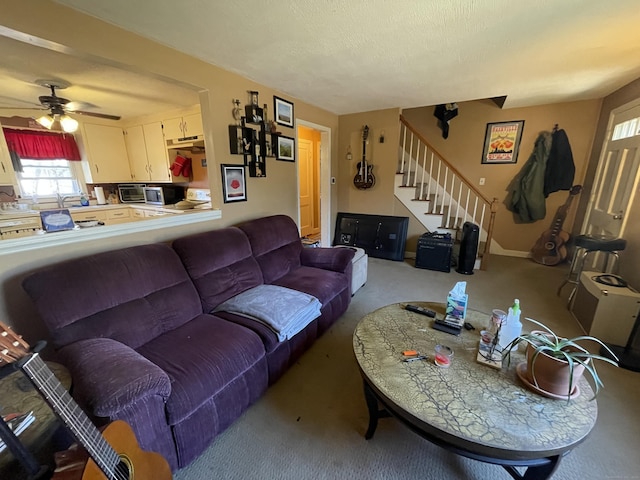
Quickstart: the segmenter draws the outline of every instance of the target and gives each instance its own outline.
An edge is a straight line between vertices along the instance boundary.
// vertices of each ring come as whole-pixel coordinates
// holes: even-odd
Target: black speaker
[[[470,275],[474,273],[474,268],[478,246],[479,236],[479,227],[471,222],[465,222],[462,229],[462,236],[456,272],[467,275]]]

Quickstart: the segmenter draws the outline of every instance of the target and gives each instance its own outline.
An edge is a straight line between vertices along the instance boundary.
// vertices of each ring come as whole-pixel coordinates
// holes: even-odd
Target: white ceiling
[[[217,0],[213,1],[193,0],[56,0],[64,4],[181,51],[338,114],[342,114],[397,107],[411,107],[507,95],[506,108],[603,97],[640,76],[640,6],[637,0],[520,0]]]

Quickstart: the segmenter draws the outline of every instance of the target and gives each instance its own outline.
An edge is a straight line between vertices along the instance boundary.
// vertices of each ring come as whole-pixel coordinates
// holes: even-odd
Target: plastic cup
[[[434,363],[439,367],[448,368],[452,361],[454,351],[450,347],[443,345],[438,344],[435,347]]]

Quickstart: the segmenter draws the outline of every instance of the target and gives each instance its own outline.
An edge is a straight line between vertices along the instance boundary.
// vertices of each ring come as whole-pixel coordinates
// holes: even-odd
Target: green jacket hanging
[[[546,214],[546,210],[544,190],[546,164],[550,153],[552,141],[552,133],[546,131],[541,133],[536,140],[533,151],[526,163],[512,184],[512,194],[510,202],[507,204],[507,208],[518,216],[523,223],[531,223],[544,218]]]

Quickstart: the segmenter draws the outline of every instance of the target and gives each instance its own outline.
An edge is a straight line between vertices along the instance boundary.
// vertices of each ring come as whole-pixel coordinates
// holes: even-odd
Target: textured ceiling
[[[529,1],[491,0],[179,0],[132,1],[128,0],[58,0],[58,2],[154,40],[338,114],[397,107],[410,107],[501,96],[507,96],[505,108],[603,97],[640,76],[640,7],[637,0],[533,0]]]

